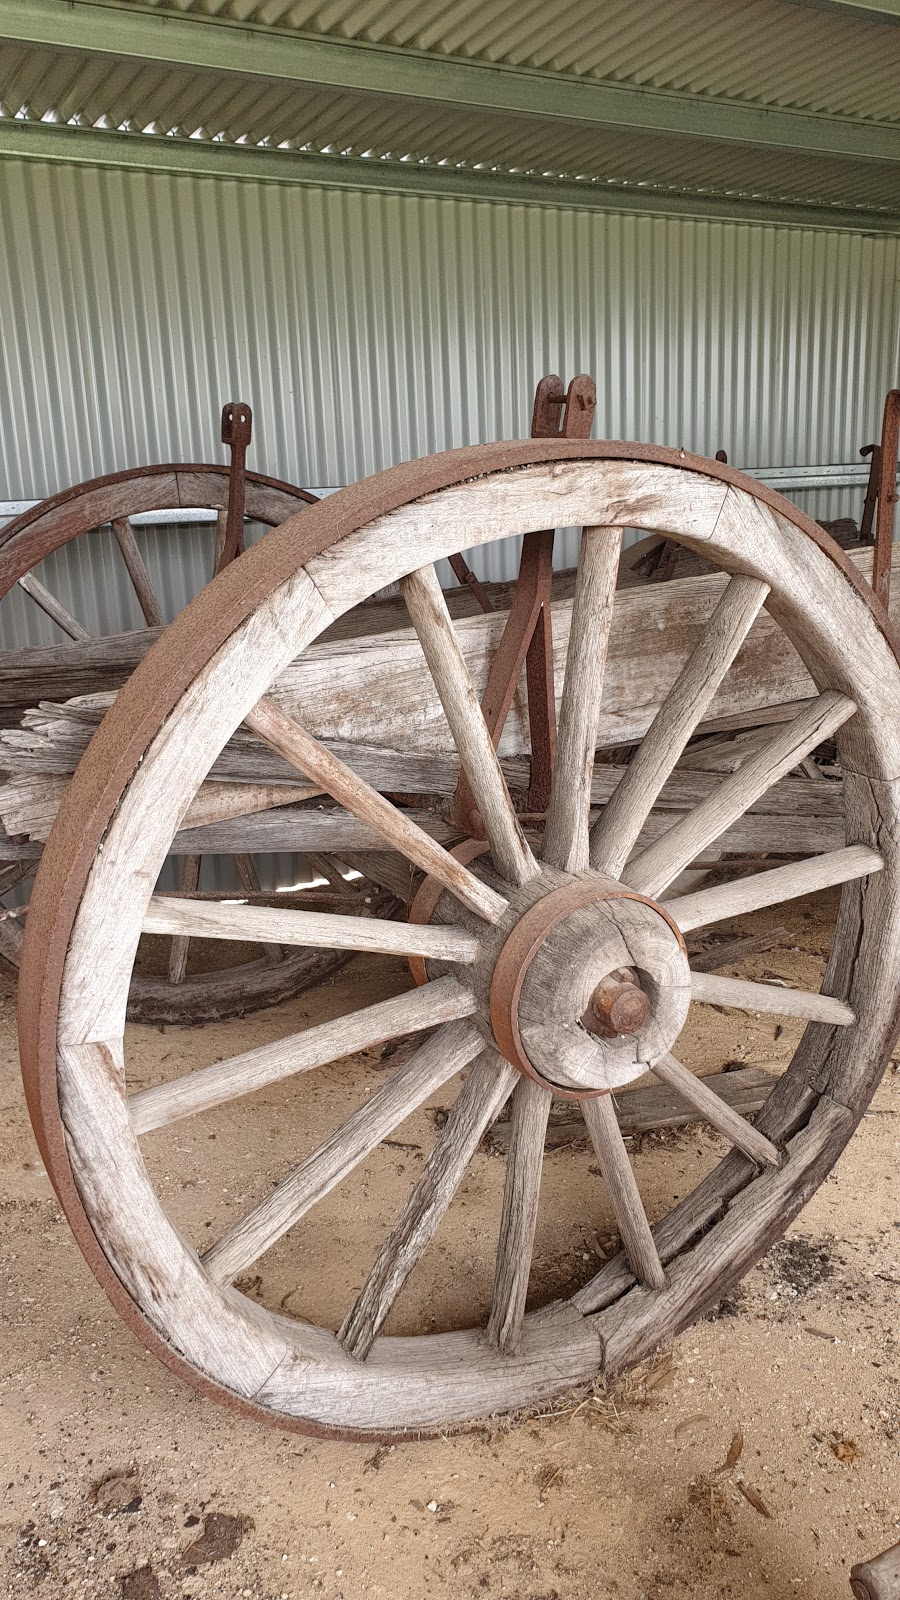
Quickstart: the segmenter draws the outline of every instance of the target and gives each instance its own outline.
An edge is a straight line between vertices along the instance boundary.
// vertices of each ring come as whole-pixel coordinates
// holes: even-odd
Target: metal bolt
[[[582,1024],[589,1032],[604,1038],[612,1038],[639,1032],[645,1025],[650,1012],[650,1000],[640,985],[635,969],[614,969],[595,987],[581,1020]]]

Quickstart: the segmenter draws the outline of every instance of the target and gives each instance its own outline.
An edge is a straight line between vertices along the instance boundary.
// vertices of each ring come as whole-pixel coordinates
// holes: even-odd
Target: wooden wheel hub
[[[559,885],[559,874],[542,874],[546,890],[535,902],[531,885],[528,905],[509,932],[496,959],[490,983],[490,1023],[499,1049],[521,1072],[566,1098],[607,1093],[642,1075],[652,1063],[671,1048],[684,1023],[690,1001],[690,972],[680,932],[665,911],[655,902],[598,873],[587,872]]]

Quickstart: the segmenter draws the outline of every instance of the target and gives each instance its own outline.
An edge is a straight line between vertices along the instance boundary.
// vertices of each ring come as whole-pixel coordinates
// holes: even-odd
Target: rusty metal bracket
[[[596,389],[593,379],[584,373],[572,379],[566,391],[557,375],[549,375],[538,382],[536,390],[532,416],[531,438],[546,437],[586,438],[590,436],[596,405]]]
[[[583,374],[573,380],[567,392],[558,377],[551,375],[539,381],[536,391],[532,416],[531,437],[589,437],[591,429],[596,401],[596,390],[592,379]],[[470,588],[484,613],[492,612],[496,609],[484,586],[471,569],[461,554],[457,553],[449,558],[450,565],[460,583]]]
[[[252,410],[244,402],[230,402],[223,408],[221,424],[221,440],[231,451],[229,475],[229,493],[223,542],[216,559],[215,570],[216,575],[244,550],[244,529],[246,452],[252,437]]]
[[[872,443],[861,447],[859,452],[860,457],[870,457],[870,469],[867,484],[860,527],[860,538],[863,543],[872,543],[872,530],[878,498],[878,487],[880,474],[881,452],[880,445]]]
[[[455,575],[461,583],[469,587],[478,602],[481,609],[484,613],[492,612],[495,608],[491,599],[483,585],[469,566],[461,554],[458,553],[449,557],[449,563]]]
[[[497,746],[524,667],[526,672],[531,758],[530,786],[524,800],[525,809],[541,813],[548,806],[556,748],[556,715],[550,599],[554,529],[529,532],[524,536],[515,593],[503,634],[492,661],[481,705],[492,741]],[[532,419],[532,437],[589,438],[597,399],[595,383],[584,373],[571,380],[567,391],[556,374],[541,379],[536,388]],[[465,774],[461,776],[451,811],[452,823],[476,837],[484,834]]]
[[[873,471],[877,471],[877,512],[875,520],[875,530],[872,587],[887,610],[889,605],[895,509],[898,498],[896,481],[900,446],[900,388],[889,391],[885,401],[880,445],[872,449]],[[866,490],[868,503],[872,479],[870,471],[870,488]]]

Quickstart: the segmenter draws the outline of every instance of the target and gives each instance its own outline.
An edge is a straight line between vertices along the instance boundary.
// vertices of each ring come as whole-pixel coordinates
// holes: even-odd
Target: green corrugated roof
[[[690,93],[833,115],[888,121],[899,119],[900,29],[874,17],[777,0],[564,0],[458,0],[430,5],[423,0],[331,0],[143,0],[142,8],[162,14],[397,48],[468,60],[611,81],[657,90]]]
[[[529,183],[579,185],[586,200],[616,193],[720,202],[723,210],[762,204],[843,213],[900,222],[900,26],[843,4],[824,10],[785,0],[683,0],[661,6],[648,0],[575,0],[549,7],[544,0],[465,0],[442,6],[396,0],[316,5],[307,0],[152,0],[127,6],[105,0],[0,0],[0,149],[29,152],[21,124],[38,122],[94,129],[148,141],[166,138],[193,160],[198,145],[240,146],[278,152],[300,177],[304,157],[377,162],[382,188],[387,168],[413,166],[432,175],[470,173]]]

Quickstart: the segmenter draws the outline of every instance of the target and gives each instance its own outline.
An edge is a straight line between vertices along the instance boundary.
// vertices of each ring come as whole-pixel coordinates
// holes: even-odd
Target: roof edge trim
[[[345,190],[368,191],[579,210],[672,216],[900,236],[900,215],[886,212],[675,194],[590,181],[553,181],[379,159],[316,155],[153,135],[127,134],[55,124],[0,119],[0,159],[19,159]]]

